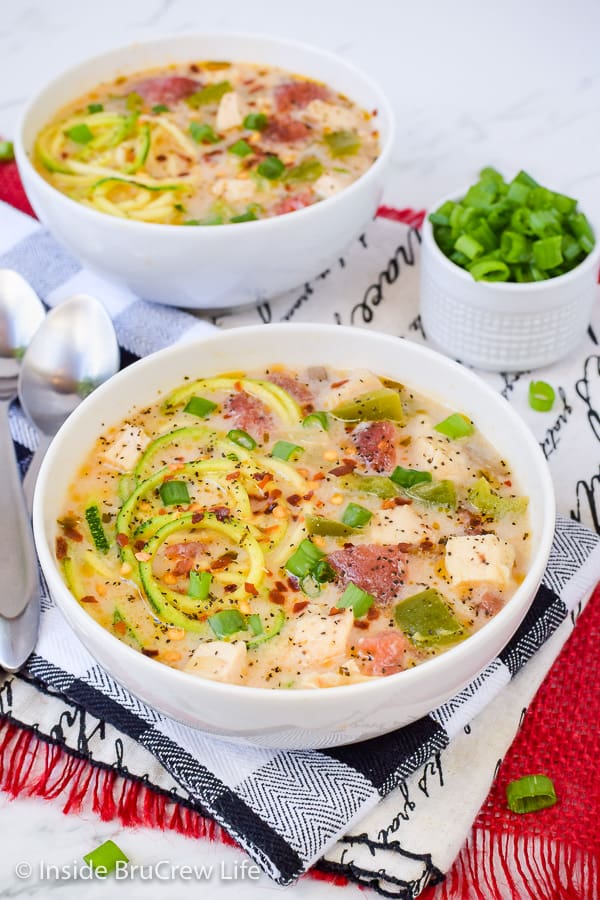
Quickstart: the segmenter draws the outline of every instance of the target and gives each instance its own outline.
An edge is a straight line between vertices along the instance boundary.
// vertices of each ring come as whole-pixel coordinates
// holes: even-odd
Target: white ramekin
[[[523,283],[496,283],[475,281],[470,274],[447,258],[436,243],[431,223],[426,219],[423,226],[421,281],[421,319],[428,338],[443,352],[456,359],[481,369],[495,371],[523,371],[549,365],[571,353],[583,339],[590,323],[593,305],[597,292],[597,279],[600,260],[600,241],[596,241],[594,248],[581,264],[567,274],[541,282]],[[444,198],[432,208],[436,209],[443,203],[464,195],[465,191]]]

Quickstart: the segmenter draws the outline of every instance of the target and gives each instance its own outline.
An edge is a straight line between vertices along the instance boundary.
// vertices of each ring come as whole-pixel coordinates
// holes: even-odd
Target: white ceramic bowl
[[[302,748],[330,746],[353,742],[393,730],[426,714],[465,686],[505,645],[527,612],[546,565],[554,528],[554,496],[549,471],[536,440],[505,400],[464,367],[411,342],[365,330],[323,325],[300,324],[259,326],[229,330],[188,345],[178,345],[137,362],[96,390],[71,416],[52,443],[41,469],[35,495],[33,519],[37,550],[51,594],[75,632],[100,664],[133,693],[175,719],[230,738],[270,746]],[[521,487],[529,496],[533,539],[531,564],[526,578],[503,610],[475,635],[445,653],[413,669],[365,683],[318,690],[273,690],[238,686],[205,680],[166,666],[133,650],[100,626],[75,600],[63,581],[54,556],[55,524],[72,478],[97,437],[108,425],[124,418],[133,406],[147,405],[182,382],[185,376],[202,377],[229,370],[261,368],[278,360],[295,367],[323,364],[344,368],[360,366],[409,385],[472,417],[481,431],[510,462]]]
[[[600,240],[580,265],[567,274],[541,282],[523,283],[495,283],[475,281],[470,274],[447,258],[436,243],[431,223],[426,218],[422,232],[421,296],[421,317],[426,335],[440,350],[461,361],[485,370],[498,371],[522,371],[549,365],[571,353],[584,338],[591,319],[593,304],[597,294],[597,278],[600,261]],[[456,200],[466,194],[466,189],[461,193],[445,197],[431,208],[435,209],[448,200]]]
[[[197,308],[225,308],[253,302],[296,287],[323,271],[366,226],[377,210],[393,142],[393,116],[385,96],[366,76],[338,57],[312,47],[275,38],[236,34],[188,34],[124,46],[90,59],[70,69],[44,87],[25,108],[15,139],[15,152],[24,187],[35,212],[56,238],[89,268],[126,285],[140,297],[168,304]],[[381,155],[362,177],[333,197],[302,210],[275,218],[218,227],[192,228],[137,222],[110,216],[78,204],[43,180],[29,160],[37,133],[61,107],[101,83],[121,75],[176,62],[210,58],[268,63],[322,81],[350,97],[364,108],[378,111],[377,122],[381,137]]]

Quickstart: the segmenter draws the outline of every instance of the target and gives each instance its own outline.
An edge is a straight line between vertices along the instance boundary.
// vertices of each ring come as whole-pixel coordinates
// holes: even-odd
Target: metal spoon
[[[16,271],[1,269],[0,274],[0,460],[3,471],[3,502],[0,508],[0,571],[2,578],[2,588],[0,594],[0,666],[10,671],[18,669],[32,650],[37,632],[39,586],[37,562],[29,520],[25,504],[9,426],[9,403],[16,396],[20,357],[45,317],[44,307],[31,286]],[[28,633],[23,637],[23,629]]]
[[[40,443],[33,457],[23,483],[26,500],[31,511],[36,478],[43,458],[51,440],[67,418],[88,394],[119,370],[119,349],[112,321],[101,303],[91,295],[77,294],[63,302],[49,313],[23,356],[18,385],[19,399],[24,410],[40,433]]]

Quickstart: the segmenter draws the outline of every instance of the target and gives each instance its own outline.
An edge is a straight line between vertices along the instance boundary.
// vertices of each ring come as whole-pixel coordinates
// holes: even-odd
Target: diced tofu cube
[[[313,188],[316,194],[323,199],[330,197],[339,192],[349,182],[338,175],[326,174],[321,175],[314,183]]]
[[[221,132],[236,128],[242,125],[244,117],[243,103],[239,95],[235,91],[231,91],[224,94],[221,99],[219,105],[216,118],[216,131]]]
[[[430,472],[435,480],[464,480],[474,469],[467,454],[454,442],[442,437],[421,434],[415,437],[409,447],[409,457],[413,467]]]
[[[381,380],[367,369],[357,369],[353,369],[348,379],[343,382],[339,387],[331,389],[326,402],[324,405],[330,409],[345,403],[362,394],[378,390],[383,387]]]
[[[475,536],[454,536],[449,538],[446,545],[445,567],[454,585],[466,584],[492,583],[500,587],[506,586],[510,579],[515,557],[513,548],[494,534]]]
[[[222,178],[215,181],[211,188],[213,195],[221,198],[227,203],[233,204],[250,202],[254,197],[256,190],[254,182],[248,178],[244,179],[234,178]]]
[[[138,427],[127,425],[118,432],[114,440],[102,453],[104,460],[115,468],[123,472],[131,471],[150,442],[148,435]]]
[[[355,130],[357,126],[357,115],[353,110],[344,108],[330,104],[321,100],[315,99],[310,102],[306,108],[306,114],[308,118],[320,124],[322,127],[332,131]]]
[[[246,658],[247,654],[246,645],[243,641],[228,642],[224,641],[209,641],[200,644],[193,653],[185,669],[189,673],[213,680],[235,683],[239,682],[246,665]]]
[[[323,612],[317,613],[306,612],[291,623],[287,633],[288,647],[286,653],[286,661],[293,657],[293,664],[299,668],[326,665],[337,658],[341,660],[348,657],[350,633],[355,619],[352,610],[348,609],[338,615],[330,616]]]
[[[414,507],[409,504],[388,509],[382,509],[374,514],[368,536],[369,543],[382,544],[405,543],[419,543],[424,540],[431,539],[432,530],[429,526],[420,516]]]

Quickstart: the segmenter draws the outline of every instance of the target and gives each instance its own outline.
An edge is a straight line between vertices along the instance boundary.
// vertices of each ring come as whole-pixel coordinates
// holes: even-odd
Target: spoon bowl
[[[50,312],[30,343],[22,359],[18,385],[19,398],[23,409],[40,433],[40,441],[24,480],[24,490],[30,509],[39,466],[49,443],[67,418],[88,394],[119,370],[119,349],[112,321],[101,303],[91,295],[77,294],[64,301]]]

